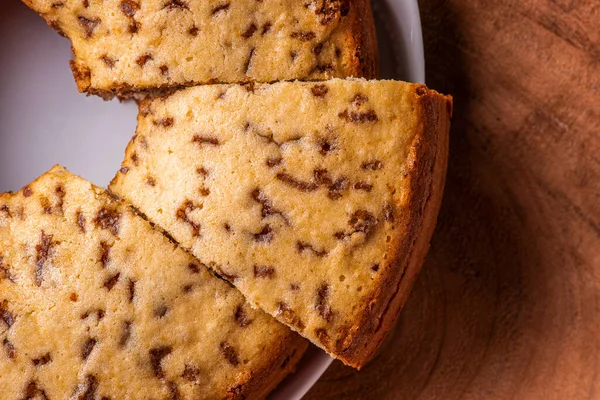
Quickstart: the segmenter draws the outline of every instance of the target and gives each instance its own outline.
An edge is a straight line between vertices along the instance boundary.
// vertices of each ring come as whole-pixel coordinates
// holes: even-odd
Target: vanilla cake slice
[[[56,166],[16,194],[0,194],[0,399],[238,399],[263,398],[294,366],[307,346],[307,342],[263,312],[252,309],[239,292],[212,274],[196,260],[178,247],[125,204],[112,198],[104,191]]]
[[[451,99],[417,84],[392,81],[334,80],[317,83],[286,82],[245,87],[237,85],[218,85],[192,88],[141,104],[137,132],[126,151],[126,157],[109,190],[126,199],[202,261],[230,281],[252,302],[347,364],[360,368],[374,353],[398,313],[422,264],[436,220],[446,169]]]
[[[107,99],[115,95],[126,96],[135,92],[216,82],[229,83],[254,81],[267,82],[292,79],[315,80],[349,76],[373,78],[378,74],[377,47],[373,17],[369,0],[76,0],[22,0],[30,7],[41,15],[53,28],[71,40],[74,54],[72,69],[80,91],[101,95]]]

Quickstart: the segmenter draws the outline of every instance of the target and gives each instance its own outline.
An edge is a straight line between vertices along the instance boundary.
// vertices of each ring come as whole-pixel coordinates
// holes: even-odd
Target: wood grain
[[[600,0],[420,0],[429,87],[455,95],[455,116],[451,133],[450,163],[444,201],[428,259],[397,325],[372,363],[358,373],[336,361],[305,399],[600,399]]]

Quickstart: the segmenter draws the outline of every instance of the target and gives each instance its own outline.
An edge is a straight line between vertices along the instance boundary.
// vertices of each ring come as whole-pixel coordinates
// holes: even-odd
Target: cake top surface
[[[317,83],[287,82],[254,86],[222,85],[192,88],[141,105],[137,133],[129,146],[121,169],[109,189],[130,201],[203,262],[234,283],[248,299],[336,356],[350,363],[358,364],[345,354],[364,329],[375,330],[389,300],[393,296],[410,254],[413,228],[418,226],[420,217],[410,185],[417,166],[418,149],[425,146],[421,133],[425,124],[435,124],[445,111],[445,98],[419,85],[390,81],[333,80]],[[424,115],[423,102],[439,101],[433,113]]]
[[[354,1],[326,0],[301,1],[297,0],[214,0],[208,1],[164,0],[23,0],[33,9],[42,15],[50,25],[71,40],[75,58],[72,65],[80,90],[107,95],[124,92],[203,83],[258,81],[265,82],[294,79],[316,80],[331,77],[357,76],[375,77],[377,67],[375,34],[369,2],[365,0]]]
[[[61,167],[56,167],[16,194],[0,194],[0,376],[3,398],[32,398],[57,399],[72,396],[79,399],[106,398],[118,399],[133,398],[173,399],[202,398],[241,398],[262,374],[267,375],[273,362],[277,368],[291,368],[281,364],[293,357],[292,352],[302,352],[306,346],[298,337],[265,313],[253,310],[238,291],[214,276],[196,260],[171,242],[128,206],[112,198],[104,191],[69,173]]]

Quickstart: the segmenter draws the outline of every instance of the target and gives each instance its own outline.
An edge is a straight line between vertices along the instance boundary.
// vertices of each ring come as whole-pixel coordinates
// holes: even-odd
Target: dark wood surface
[[[311,399],[600,399],[600,0],[420,0],[426,51],[428,86],[455,96],[455,115],[451,132],[451,154],[444,202],[427,261],[397,325],[372,363],[358,373],[336,361],[306,397]]]

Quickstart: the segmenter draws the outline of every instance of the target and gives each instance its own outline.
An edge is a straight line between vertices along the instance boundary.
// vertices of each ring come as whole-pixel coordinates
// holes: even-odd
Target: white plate
[[[1,0],[0,21],[0,192],[19,189],[56,164],[62,164],[71,171],[101,186],[106,186],[120,165],[126,145],[135,130],[136,120],[136,107],[134,103],[105,102],[95,97],[86,97],[78,93],[68,63],[71,56],[69,42],[52,31],[41,18],[17,0]],[[424,62],[420,20],[416,0],[374,0],[380,51],[382,77],[424,82]],[[320,377],[333,360],[317,348],[311,347],[299,365],[296,373],[287,378],[271,396],[271,400],[287,400],[300,399]]]

